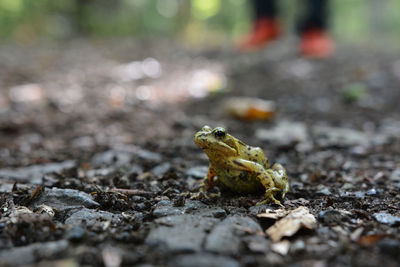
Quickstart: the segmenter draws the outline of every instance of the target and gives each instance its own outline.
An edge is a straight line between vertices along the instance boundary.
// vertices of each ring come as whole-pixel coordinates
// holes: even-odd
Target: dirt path
[[[56,264],[117,266],[122,265],[189,266],[264,266],[268,264],[314,266],[397,266],[400,259],[400,110],[399,101],[400,59],[393,53],[341,46],[333,58],[323,61],[310,61],[299,58],[291,52],[290,43],[273,46],[268,50],[248,55],[238,55],[232,52],[192,51],[168,41],[142,43],[129,41],[99,42],[81,40],[59,44],[43,43],[31,48],[3,45],[0,49],[0,263],[11,266],[41,262],[45,267]],[[305,207],[316,222],[276,241],[266,229],[276,224],[276,219],[260,217],[267,209],[278,210],[276,205],[254,206],[261,196],[237,196],[223,192],[222,198],[202,201],[186,199],[181,193],[196,191],[207,170],[208,161],[205,155],[193,142],[193,134],[205,125],[224,126],[233,135],[249,145],[262,147],[270,162],[279,162],[287,168],[291,187],[283,204],[286,212]],[[233,96],[257,97],[274,101],[277,109],[274,119],[267,121],[240,121],[223,111],[224,100]]]

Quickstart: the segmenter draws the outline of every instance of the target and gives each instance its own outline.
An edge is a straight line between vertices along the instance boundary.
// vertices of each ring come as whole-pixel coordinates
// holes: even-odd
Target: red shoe
[[[301,38],[300,47],[300,51],[303,56],[309,58],[326,58],[332,55],[334,48],[334,42],[326,32],[320,29],[313,29],[306,31],[302,34]]]
[[[275,19],[267,18],[261,18],[254,23],[252,33],[244,39],[238,46],[238,51],[245,52],[259,50],[270,42],[278,38],[281,33],[281,30],[278,23]]]

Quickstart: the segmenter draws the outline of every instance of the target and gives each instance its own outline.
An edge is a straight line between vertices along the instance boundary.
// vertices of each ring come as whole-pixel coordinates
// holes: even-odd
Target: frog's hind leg
[[[282,206],[281,202],[275,198],[275,196],[276,192],[280,192],[282,190],[281,189],[275,186],[274,179],[274,175],[273,171],[270,169],[259,175],[258,174],[258,179],[265,189],[266,191],[265,190],[264,200],[257,203],[257,205],[261,205],[266,204],[272,201],[273,202],[278,205]]]
[[[286,194],[289,190],[289,185],[287,176],[285,168],[281,165],[277,163],[276,163],[272,166],[271,171],[272,169],[272,175],[276,176],[274,180],[277,187],[281,188],[281,197],[283,200]]]
[[[274,197],[275,192],[279,192],[281,190],[278,188],[274,187],[272,188],[268,188],[265,193],[264,200],[261,201],[256,204],[257,205],[262,205],[270,203],[271,201],[278,205],[282,206],[281,202]]]
[[[275,179],[277,175],[275,170],[269,169],[265,170],[263,166],[255,162],[250,161],[241,159],[237,159],[232,162],[235,164],[237,169],[245,170],[254,172],[258,175],[256,177],[265,189],[265,199],[258,204],[264,204],[268,203],[272,201],[277,204],[281,205],[280,201],[276,200],[274,196],[275,192],[281,191],[275,184]]]

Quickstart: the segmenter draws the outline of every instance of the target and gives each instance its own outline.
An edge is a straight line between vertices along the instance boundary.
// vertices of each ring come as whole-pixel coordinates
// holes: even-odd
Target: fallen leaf
[[[244,120],[268,120],[272,119],[275,114],[275,102],[258,98],[240,97],[233,97],[228,99],[224,103],[224,108],[226,112],[235,117]]]
[[[258,217],[265,218],[274,219],[276,220],[285,217],[290,211],[283,209],[271,210],[273,209],[267,209],[265,212],[265,213],[258,214]]]
[[[260,214],[259,217],[274,218],[284,217],[279,220],[273,225],[266,230],[266,232],[270,237],[273,242],[277,242],[281,240],[281,238],[285,236],[288,237],[292,236],[297,233],[299,229],[303,228],[310,229],[310,230],[315,228],[317,223],[316,219],[309,211],[309,209],[303,206],[301,206],[296,209],[291,211],[286,211],[287,215],[280,216],[286,212],[283,210],[277,210],[273,213]]]

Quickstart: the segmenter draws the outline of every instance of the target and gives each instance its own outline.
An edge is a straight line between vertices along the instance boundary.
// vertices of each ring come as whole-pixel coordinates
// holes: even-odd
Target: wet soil
[[[267,265],[302,266],[397,266],[400,259],[400,112],[400,57],[393,52],[341,45],[332,58],[324,60],[309,60],[298,57],[293,51],[294,43],[284,41],[263,51],[243,55],[227,50],[196,50],[166,40],[141,42],[130,40],[102,41],[75,40],[62,43],[42,43],[29,47],[1,45],[0,53],[0,265],[10,266],[33,264],[52,267],[56,264],[120,266],[263,266]],[[208,158],[192,141],[194,133],[206,125],[223,126],[233,135],[249,145],[262,147],[270,162],[279,162],[287,168],[291,188],[282,203],[286,210],[293,210],[300,206],[307,207],[317,220],[315,229],[303,229],[277,243],[272,241],[265,231],[274,221],[256,216],[268,209],[280,209],[276,204],[255,206],[261,195],[236,195],[225,191],[216,199],[190,200],[184,193],[196,192],[207,170]],[[245,121],[237,119],[224,112],[223,102],[231,97],[256,97],[274,101],[277,108],[274,118],[266,121]]]

